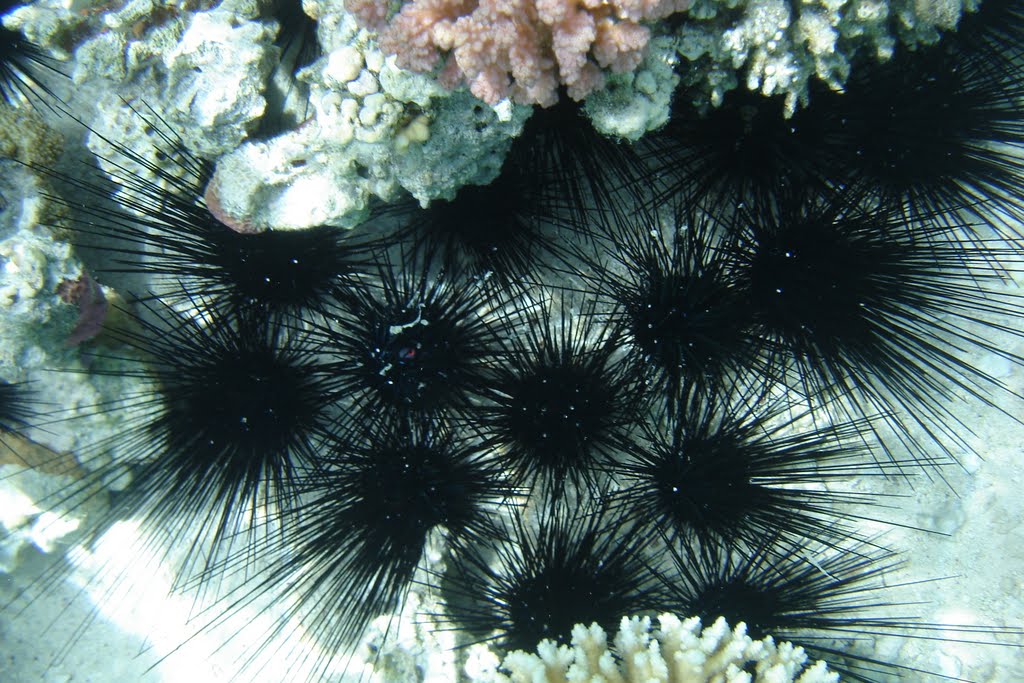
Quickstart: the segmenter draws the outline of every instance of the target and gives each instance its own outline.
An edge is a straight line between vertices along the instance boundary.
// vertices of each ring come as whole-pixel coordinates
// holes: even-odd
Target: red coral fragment
[[[99,284],[94,281],[87,273],[83,272],[77,280],[64,280],[58,285],[56,293],[61,300],[67,304],[78,305],[79,316],[75,326],[71,333],[65,341],[65,346],[74,347],[94,338],[101,332],[109,311],[109,304]]]

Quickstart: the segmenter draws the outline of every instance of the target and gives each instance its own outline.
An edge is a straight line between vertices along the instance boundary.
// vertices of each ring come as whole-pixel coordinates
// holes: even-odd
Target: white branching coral
[[[654,629],[650,617],[624,617],[610,649],[606,632],[596,624],[574,626],[570,647],[547,640],[540,642],[536,654],[519,651],[508,653],[499,670],[496,657],[479,652],[470,657],[467,671],[471,680],[483,683],[835,683],[840,679],[823,661],[810,662],[803,648],[785,642],[776,644],[772,637],[756,640],[750,639],[742,622],[732,629],[723,617],[704,629],[699,618],[680,619],[670,613],[658,617],[659,627]]]

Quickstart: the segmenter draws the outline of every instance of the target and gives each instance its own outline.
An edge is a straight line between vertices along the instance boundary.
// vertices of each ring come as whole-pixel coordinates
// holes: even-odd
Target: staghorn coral
[[[557,102],[559,86],[564,85],[569,96],[578,101],[603,87],[606,72],[619,73],[632,72],[642,61],[652,32],[640,22],[657,20],[688,9],[692,0],[486,0],[412,0],[388,21],[387,4],[378,0],[347,0],[346,6],[365,26],[378,30],[383,51],[397,55],[399,66],[418,71],[430,71],[443,61],[439,80],[450,88],[465,82],[473,94],[492,105],[509,96],[520,103],[550,106]]]
[[[770,636],[758,641],[750,639],[742,622],[731,629],[723,617],[703,629],[699,618],[680,619],[670,614],[658,616],[659,628],[653,630],[650,617],[624,617],[610,649],[605,631],[595,624],[588,627],[578,624],[573,628],[571,646],[559,646],[549,639],[540,643],[535,654],[519,651],[509,652],[501,666],[509,675],[498,671],[494,655],[482,647],[472,654],[466,671],[476,683],[531,683],[541,681],[554,681],[622,683],[642,682],[647,683],[836,683],[840,678],[821,661],[810,663],[803,649],[785,642],[776,644]]]

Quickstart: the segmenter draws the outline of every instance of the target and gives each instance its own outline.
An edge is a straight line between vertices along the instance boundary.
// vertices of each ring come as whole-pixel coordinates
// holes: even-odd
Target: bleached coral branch
[[[614,640],[614,648],[610,648],[605,632],[597,625],[573,627],[571,646],[560,646],[549,640],[542,641],[534,654],[518,651],[508,654],[501,667],[507,674],[497,670],[496,666],[470,673],[471,679],[483,683],[836,683],[839,675],[829,671],[824,661],[809,663],[803,648],[785,642],[778,644],[770,637],[755,641],[748,636],[743,622],[731,629],[722,617],[703,630],[699,618],[680,619],[669,614],[658,617],[659,627],[653,630],[650,617],[623,618]]]
[[[687,9],[693,0],[411,0],[389,22],[385,16],[386,0],[347,0],[346,7],[366,26],[380,31],[380,44],[385,51],[397,55],[399,66],[418,71],[430,71],[443,61],[440,80],[450,87],[465,82],[476,96],[492,104],[510,96],[519,103],[547,106],[556,103],[559,85],[565,85],[569,96],[579,101],[603,85],[605,74],[630,72],[639,65],[652,34],[641,22],[657,20]]]

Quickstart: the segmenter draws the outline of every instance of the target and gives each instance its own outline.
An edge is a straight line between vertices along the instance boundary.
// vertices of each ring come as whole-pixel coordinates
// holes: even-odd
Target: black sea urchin
[[[781,177],[798,184],[826,185],[838,153],[830,119],[818,115],[819,104],[815,98],[809,108],[799,110],[788,118],[784,115],[784,102],[782,97],[767,97],[741,88],[728,93],[720,106],[706,112],[699,111],[682,99],[678,99],[669,123],[643,140],[640,145],[645,157],[662,178],[661,196],[692,206],[699,206],[722,218],[744,202],[770,195]]]
[[[628,209],[631,205],[641,203],[648,195],[647,178],[650,172],[631,144],[598,133],[577,103],[563,97],[560,102],[552,107],[537,109],[527,123],[521,136],[515,140],[505,163],[506,168],[514,168],[531,187],[524,188],[536,205],[546,207],[544,215],[558,217],[560,224],[583,234],[590,232],[603,211]]]
[[[799,546],[812,539],[829,545],[853,533],[853,520],[862,519],[880,502],[877,496],[843,491],[843,483],[880,473],[863,442],[865,424],[851,423],[823,428],[813,426],[807,413],[794,412],[788,400],[731,395],[691,391],[657,424],[645,423],[637,440],[614,470],[620,489],[612,494],[613,508],[621,516],[646,528],[651,536],[683,537],[707,546],[755,545],[767,536],[777,535],[782,543]]]
[[[760,347],[752,330],[752,312],[743,292],[732,285],[721,247],[723,227],[717,219],[676,202],[666,206],[649,207],[626,216],[616,216],[607,224],[607,237],[599,242],[596,254],[581,248],[575,250],[576,263],[571,265],[570,273],[583,281],[588,292],[611,304],[607,316],[612,324],[622,330],[623,340],[652,390],[670,402],[688,385],[711,391],[753,371],[765,377],[770,369],[762,360]]]
[[[518,334],[507,342],[502,361],[496,364],[488,383],[485,405],[478,412],[483,442],[500,453],[518,483],[537,486],[541,492],[558,497],[571,488],[594,488],[598,469],[629,444],[629,436],[639,419],[642,387],[636,367],[620,352],[620,335],[616,329],[596,322],[593,302],[582,304],[577,311],[565,292],[555,294],[558,303],[546,302],[523,314],[527,317]]]
[[[129,360],[139,376],[161,386],[124,402],[161,418],[150,429],[141,418],[110,445],[127,452],[136,480],[117,509],[206,529],[203,536],[255,532],[251,509],[267,504],[275,531],[244,547],[222,547],[199,580],[217,582],[241,562],[246,571],[268,560],[268,568],[214,609],[266,598],[285,611],[270,637],[303,632],[325,645],[317,679],[375,616],[399,610],[413,586],[447,585],[453,598],[441,623],[502,646],[532,649],[542,637],[565,638],[577,621],[612,628],[623,614],[667,609],[747,621],[754,635],[782,634],[808,646],[854,680],[874,682],[891,673],[913,679],[922,672],[833,644],[828,640],[901,632],[918,638],[943,637],[938,628],[883,609],[894,600],[878,587],[896,567],[894,557],[861,537],[854,521],[873,521],[875,497],[834,492],[835,478],[865,473],[862,446],[890,428],[923,459],[934,458],[928,438],[961,442],[965,429],[947,400],[963,393],[1001,407],[1004,387],[978,363],[977,354],[1020,360],[989,332],[1019,334],[1019,296],[998,291],[1020,255],[995,248],[963,218],[982,219],[1004,237],[1017,237],[1019,178],[1019,126],[1006,104],[1019,95],[1018,47],[977,41],[1004,59],[994,66],[973,55],[958,72],[959,47],[945,40],[943,68],[914,70],[915,95],[936,108],[909,125],[939,136],[875,149],[871,134],[888,143],[886,112],[857,113],[860,105],[913,108],[899,89],[884,102],[862,93],[854,98],[815,92],[810,107],[785,120],[780,102],[734,92],[710,118],[687,120],[680,106],[673,127],[686,138],[659,161],[678,205],[633,212],[653,181],[625,147],[593,135],[573,105],[537,114],[509,160],[534,172],[519,176],[531,222],[482,188],[465,213],[500,211],[511,230],[422,238],[409,230],[403,247],[437,269],[364,255],[352,288],[336,286],[349,270],[326,241],[299,249],[239,234],[205,191],[206,170],[166,137],[167,176],[118,150],[125,168],[114,182],[77,185],[97,202],[83,208],[65,201],[81,233],[121,240],[109,251],[125,272],[152,276],[167,304],[150,301],[139,335],[121,334],[131,348],[154,357],[154,369]],[[253,474],[233,490],[216,467],[165,453],[215,454],[217,462],[238,464],[235,454],[183,438],[150,440],[170,429],[165,415],[186,415],[186,378],[200,373],[213,380],[206,392],[223,398],[174,421],[220,441],[246,430],[248,406],[282,415],[284,396],[317,418],[310,439],[284,449],[298,457],[301,476]],[[579,232],[598,252],[556,250],[571,280],[599,298],[592,308],[518,304],[519,288],[480,286],[487,272],[515,284],[535,263],[534,218]],[[290,389],[269,397],[255,385],[289,386],[241,346],[224,355],[216,330],[237,323],[237,335],[276,329],[266,347],[301,355],[317,405]],[[594,406],[645,415],[637,386],[649,381],[661,421],[634,431],[618,419],[581,420]],[[485,520],[512,492],[499,476],[510,468],[517,483],[537,485],[520,515],[504,529]],[[422,554],[443,525],[452,541],[444,575]],[[617,490],[608,509],[559,510],[598,493],[597,481]],[[554,465],[531,466],[521,443],[559,444]],[[102,227],[111,192],[127,198],[111,227]],[[900,467],[905,456],[888,440],[889,458],[875,476]],[[736,383],[752,388],[737,401],[711,402]],[[198,341],[219,366],[195,372]],[[759,406],[757,401],[781,394],[780,379],[802,395]],[[225,234],[223,242],[188,224],[201,218]],[[282,649],[288,668],[319,656]],[[809,556],[808,539],[832,547],[821,561]],[[315,309],[313,316],[262,316],[268,311]],[[237,491],[225,514],[214,490]],[[251,647],[277,655],[275,640],[259,640]],[[978,629],[979,639],[1021,632]],[[104,351],[94,357],[100,373],[111,359]],[[857,542],[848,552],[838,546],[847,535]],[[845,115],[850,131],[829,125]],[[444,223],[453,207],[438,205]]]
[[[477,641],[492,641],[504,650],[533,649],[543,639],[564,640],[576,623],[595,623],[612,632],[623,615],[658,610],[663,603],[659,582],[643,560],[648,538],[632,532],[614,517],[585,506],[572,512],[558,506],[542,510],[538,519],[515,518],[503,544],[498,545],[496,562],[480,548],[471,548],[459,554],[447,578],[450,583],[449,620],[451,625]]]
[[[145,315],[133,318],[137,329],[114,330],[109,334],[131,352],[100,352],[94,372],[136,377],[148,388],[143,393],[124,397],[120,405],[100,407],[105,411],[125,409],[126,426],[115,445],[123,460],[114,469],[126,466],[133,476],[130,485],[118,495],[110,517],[135,516],[154,529],[166,548],[183,542],[212,556],[226,551],[241,538],[250,544],[256,518],[287,513],[297,504],[297,484],[315,465],[318,449],[337,417],[333,378],[320,363],[306,332],[278,319],[265,319],[258,310],[228,314],[208,309],[198,318],[185,318],[157,299],[146,303]],[[202,299],[191,299],[198,309],[204,310]],[[118,369],[104,370],[108,363],[118,363]],[[196,562],[199,554],[192,552],[187,562]],[[98,476],[111,474],[101,467]]]
[[[782,189],[774,201],[754,202],[739,213],[732,230],[730,278],[752,310],[755,328],[776,375],[792,371],[791,385],[814,402],[827,403],[836,398],[836,410],[850,410],[854,418],[879,414],[921,458],[935,462],[927,446],[912,441],[910,425],[918,426],[932,439],[962,444],[966,429],[946,404],[958,390],[994,407],[993,391],[1007,391],[999,381],[975,365],[966,355],[974,350],[1020,362],[1019,357],[988,342],[986,329],[1021,335],[1013,320],[1020,321],[1019,294],[1005,291],[989,260],[998,257],[1001,269],[1011,267],[1016,258],[1010,251],[964,244],[941,228],[919,219],[908,231],[902,210],[887,204],[868,206],[860,192],[822,195]]]
[[[411,251],[423,257],[434,258],[444,269],[461,271],[484,280],[494,279],[502,290],[519,285],[524,277],[534,275],[542,258],[556,249],[550,217],[545,215],[546,208],[535,195],[536,178],[527,178],[522,167],[508,163],[497,178],[487,185],[470,185],[462,187],[452,200],[436,199],[425,209],[414,206],[403,206],[385,211],[383,215],[389,218],[396,212],[402,225],[396,236],[411,245]]]
[[[378,281],[358,283],[339,299],[319,331],[331,371],[347,398],[354,421],[381,415],[465,413],[485,388],[487,370],[496,355],[500,319],[489,314],[497,301],[484,287],[448,272],[437,272],[425,265],[409,265],[400,271],[385,260],[378,269]]]
[[[785,117],[782,98],[768,98],[741,90],[730,92],[721,106],[702,113],[680,102],[669,124],[643,143],[648,156],[665,180],[665,195],[679,195],[716,213],[728,214],[737,203],[770,199],[779,180],[816,189],[861,185],[873,200],[894,203],[912,223],[925,217],[942,222],[970,240],[980,237],[974,222],[979,222],[1004,238],[1019,238],[1020,197],[1024,191],[1024,123],[1018,111],[1024,92],[1020,38],[1024,33],[1019,7],[1001,1],[983,4],[980,13],[964,16],[965,32],[948,35],[937,45],[914,50],[902,49],[886,63],[856,63],[842,93],[813,86],[809,105]]]
[[[910,639],[931,639],[992,645],[1002,636],[1020,637],[1021,629],[928,623],[915,616],[914,604],[900,601],[899,587],[890,580],[902,564],[891,551],[859,545],[849,548],[833,549],[816,558],[809,550],[780,556],[773,546],[773,537],[769,537],[744,550],[698,549],[685,543],[668,545],[674,566],[662,576],[672,609],[681,614],[700,616],[705,624],[724,616],[730,624],[746,623],[748,632],[755,640],[769,635],[804,647],[813,658],[823,659],[846,680],[862,683],[880,683],[892,680],[892,676],[950,678],[933,671],[912,667],[868,655],[858,642],[878,636],[893,636]]]
[[[849,80],[844,94],[823,95],[817,105],[818,115],[826,118],[835,152],[830,178],[837,184],[863,184],[871,197],[897,205],[912,223],[924,217],[943,223],[971,240],[980,237],[971,222],[979,222],[1004,238],[1017,239],[1024,215],[1019,206],[1024,189],[1024,121],[1020,114],[1020,103],[1024,97],[1024,79],[1019,63],[1004,63],[989,51],[960,49],[954,36],[932,47],[913,52],[903,51],[887,64],[861,65]]]
[[[110,179],[97,174],[83,179],[40,168],[65,183],[79,197],[75,202],[57,195],[50,198],[69,209],[68,223],[80,236],[84,247],[92,240],[102,240],[103,262],[94,271],[99,274],[139,274],[150,276],[145,286],[168,301],[180,301],[190,295],[202,295],[207,306],[232,308],[260,306],[275,314],[294,314],[324,306],[338,288],[343,288],[353,274],[367,270],[376,262],[371,241],[356,241],[342,230],[325,225],[306,230],[273,230],[250,234],[241,226],[230,226],[220,219],[205,195],[213,166],[187,151],[181,141],[161,122],[147,124],[154,139],[153,150],[139,151],[113,140],[105,140],[115,150],[108,162],[117,170]]]
[[[375,617],[400,610],[419,568],[424,572],[419,581],[428,581],[431,574],[424,556],[431,532],[442,527],[447,544],[456,546],[492,538],[499,533],[491,517],[512,494],[495,459],[450,429],[445,422],[432,419],[373,420],[357,432],[332,440],[323,454],[319,471],[302,484],[303,501],[296,509],[297,515],[284,524],[282,535],[272,537],[270,549],[280,546],[282,560],[237,599],[238,605],[266,592],[288,596],[293,602],[277,628],[286,628],[288,619],[299,617],[306,633],[312,635],[325,652],[340,655],[353,653],[358,637]],[[316,667],[327,667],[330,655]]]
[[[403,214],[399,237],[410,241],[418,252],[430,254],[448,268],[458,268],[477,276],[495,278],[499,287],[507,291],[521,285],[525,277],[538,275],[546,257],[565,254],[559,238],[589,237],[603,220],[602,209],[624,210],[637,185],[631,182],[647,171],[630,145],[613,141],[595,131],[575,103],[564,102],[548,109],[536,110],[521,135],[515,139],[498,177],[486,185],[463,186],[452,200],[434,200],[427,209],[417,210],[402,206],[382,211],[382,215]]]

